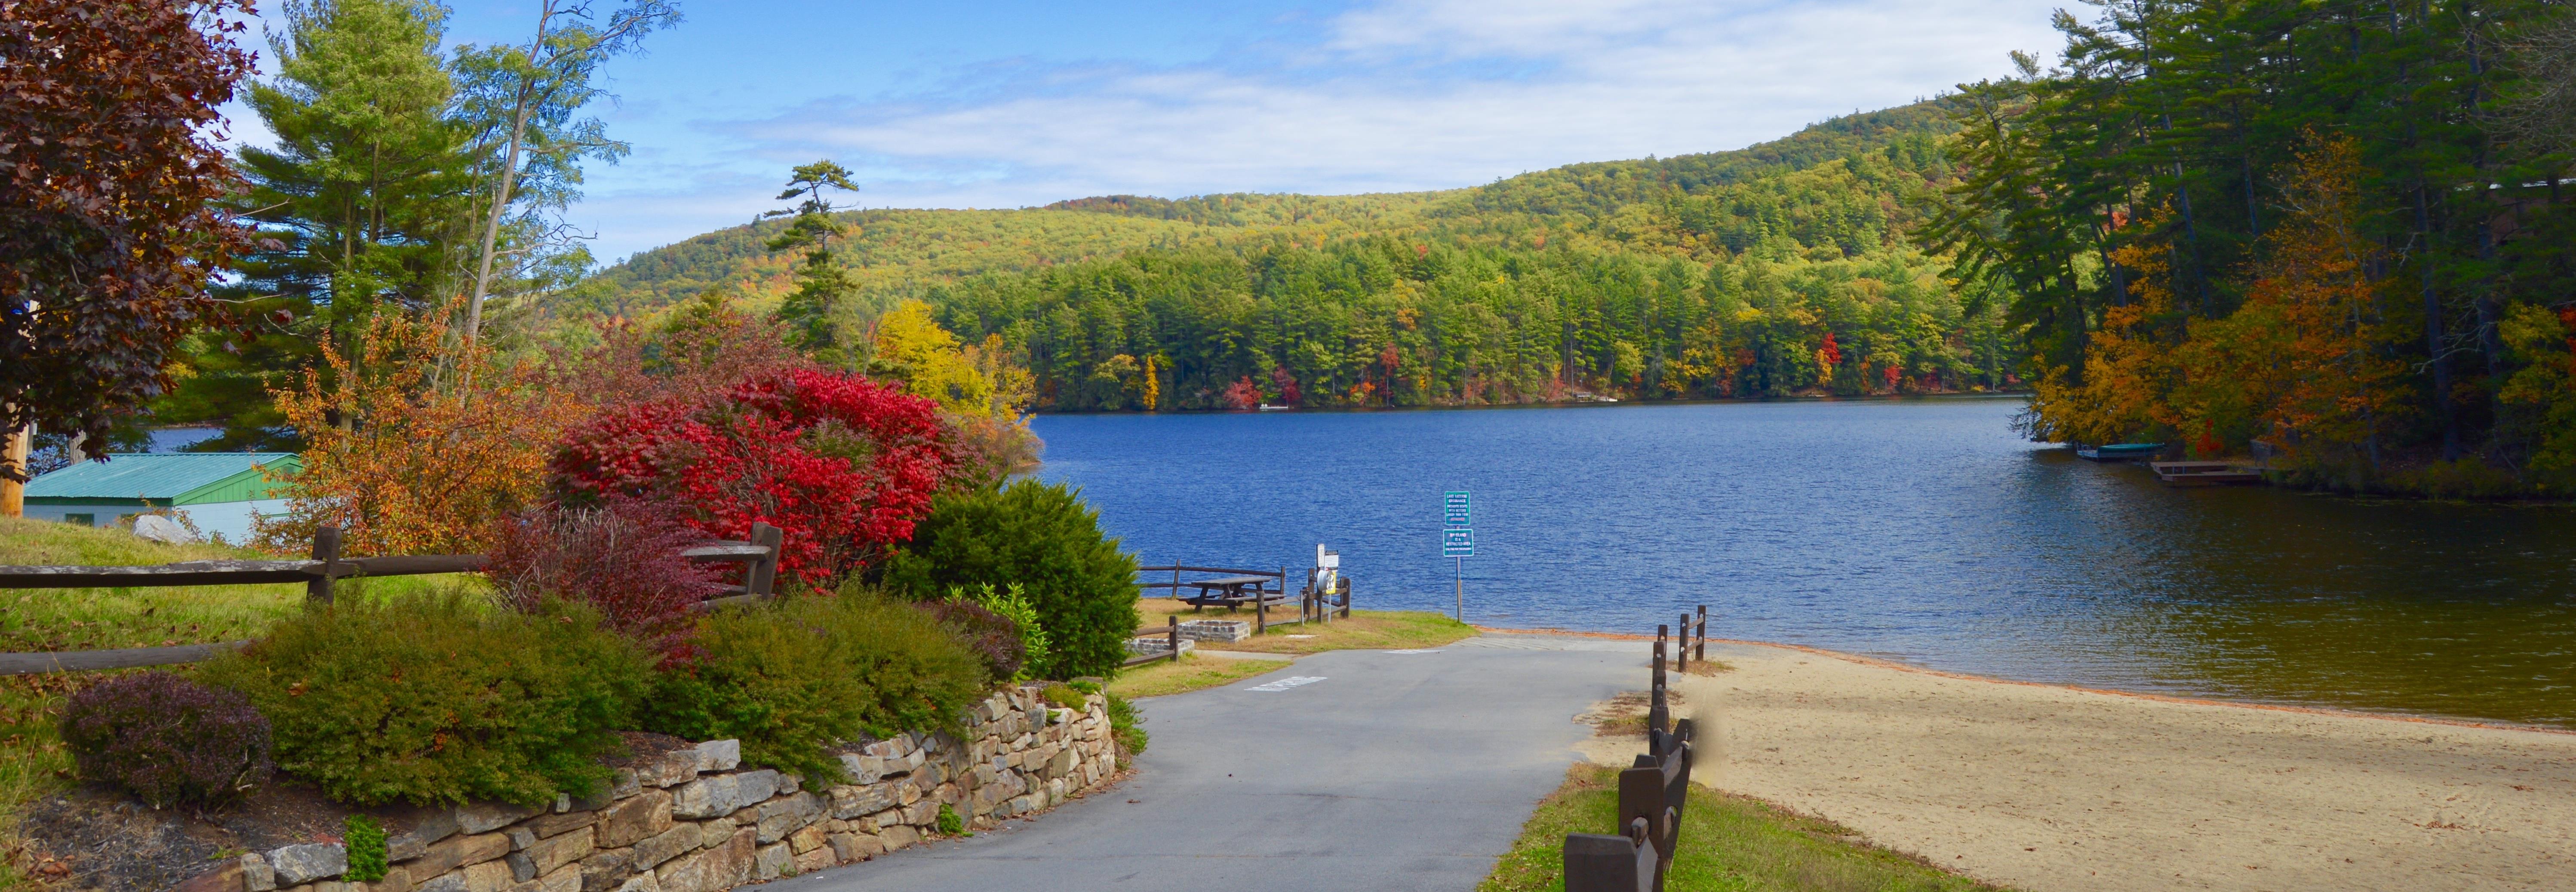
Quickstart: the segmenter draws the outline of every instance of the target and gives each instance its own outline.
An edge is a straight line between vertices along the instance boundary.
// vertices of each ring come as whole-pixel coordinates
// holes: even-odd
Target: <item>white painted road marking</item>
[[[1326,680],[1325,677],[1292,677],[1252,687],[1247,690],[1265,692],[1275,692],[1284,691],[1292,688]]]

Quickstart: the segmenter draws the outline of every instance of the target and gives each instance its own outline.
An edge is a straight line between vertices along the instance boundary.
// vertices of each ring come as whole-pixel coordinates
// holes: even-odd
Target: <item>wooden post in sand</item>
[[[1697,646],[1697,651],[1693,658],[1706,662],[1706,648],[1708,636],[1707,619],[1708,612],[1706,604],[1697,605],[1697,625],[1699,632]]]

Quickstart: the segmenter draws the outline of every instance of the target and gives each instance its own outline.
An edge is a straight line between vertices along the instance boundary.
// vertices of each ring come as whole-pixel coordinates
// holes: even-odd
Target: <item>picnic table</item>
[[[1278,581],[1280,577],[1256,575],[1244,575],[1185,581],[1178,584],[1197,589],[1198,594],[1179,597],[1183,602],[1191,604],[1195,608],[1222,604],[1230,609],[1242,605],[1281,603],[1285,601],[1285,591],[1268,588],[1269,584]]]

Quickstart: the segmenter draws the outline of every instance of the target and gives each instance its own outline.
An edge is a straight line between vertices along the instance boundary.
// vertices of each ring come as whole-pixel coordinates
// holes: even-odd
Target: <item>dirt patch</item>
[[[18,861],[35,881],[49,888],[126,890],[165,889],[217,867],[222,859],[302,843],[339,843],[349,815],[367,813],[396,837],[444,809],[397,804],[361,809],[328,800],[313,786],[280,776],[239,803],[221,810],[154,809],[111,787],[93,783],[27,803],[18,830],[26,850]],[[673,735],[622,731],[626,753],[603,760],[609,767],[628,767],[695,744]]]
[[[307,784],[278,782],[266,786],[241,803],[223,810],[153,809],[110,787],[92,784],[30,802],[24,810],[19,831],[28,848],[30,872],[39,881],[62,888],[164,889],[215,868],[220,859],[299,843],[339,841],[347,815],[367,812],[396,835],[410,828],[429,810],[398,806],[361,810],[329,801]]]
[[[1576,721],[1594,728],[1596,737],[1617,738],[1644,738],[1652,694],[1647,691],[1620,692],[1609,700],[1598,702],[1576,717]],[[1683,695],[1667,689],[1667,710],[1677,715],[1684,702]]]

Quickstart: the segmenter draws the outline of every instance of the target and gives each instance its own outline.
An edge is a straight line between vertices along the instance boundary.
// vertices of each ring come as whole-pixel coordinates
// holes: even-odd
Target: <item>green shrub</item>
[[[651,678],[652,654],[602,627],[597,613],[584,606],[549,601],[530,614],[501,610],[457,592],[396,597],[373,604],[338,603],[275,624],[268,637],[204,665],[203,679],[244,693],[273,725],[278,767],[313,782],[332,799],[368,806],[398,799],[421,805],[487,799],[534,805],[561,793],[593,794],[610,776],[598,759],[621,745],[616,730],[628,727],[632,706]]]
[[[1144,719],[1135,708],[1132,702],[1113,693],[1106,693],[1105,697],[1111,725],[1112,735],[1123,751],[1132,756],[1144,752],[1148,744],[1149,734],[1140,727]]]
[[[1048,704],[1055,707],[1082,710],[1087,706],[1086,690],[1071,684],[1060,683],[1049,685],[1042,690],[1041,697]]]
[[[1022,584],[1049,639],[1051,654],[1031,675],[1046,678],[1109,674],[1126,658],[1122,643],[1137,626],[1135,560],[1099,531],[1096,515],[1066,486],[1021,480],[1005,488],[941,494],[905,549],[889,558],[883,576],[889,586],[919,601],[941,597],[951,585]]]
[[[1010,681],[1024,680],[1049,663],[1051,650],[1044,625],[1022,584],[1014,582],[999,590],[991,583],[981,584],[972,589],[961,585],[950,585],[949,596],[951,601],[967,600],[1008,621],[1014,626],[1023,656],[1020,671],[1010,674]]]
[[[950,804],[942,803],[936,818],[936,826],[939,833],[945,836],[957,836],[964,832],[965,824],[962,817]]]
[[[366,883],[382,880],[389,871],[389,851],[387,834],[383,827],[369,815],[348,815],[344,820],[344,845],[347,866],[342,876],[344,881]]]
[[[983,694],[989,681],[981,660],[927,614],[856,586],[847,586],[839,596],[809,596],[747,608],[721,611],[701,620],[694,640],[698,655],[660,675],[643,715],[648,729],[694,739],[739,738],[746,761],[788,770],[822,783],[843,780],[838,762],[827,754],[832,745],[864,734],[881,738],[913,730],[955,730],[964,709]]]

